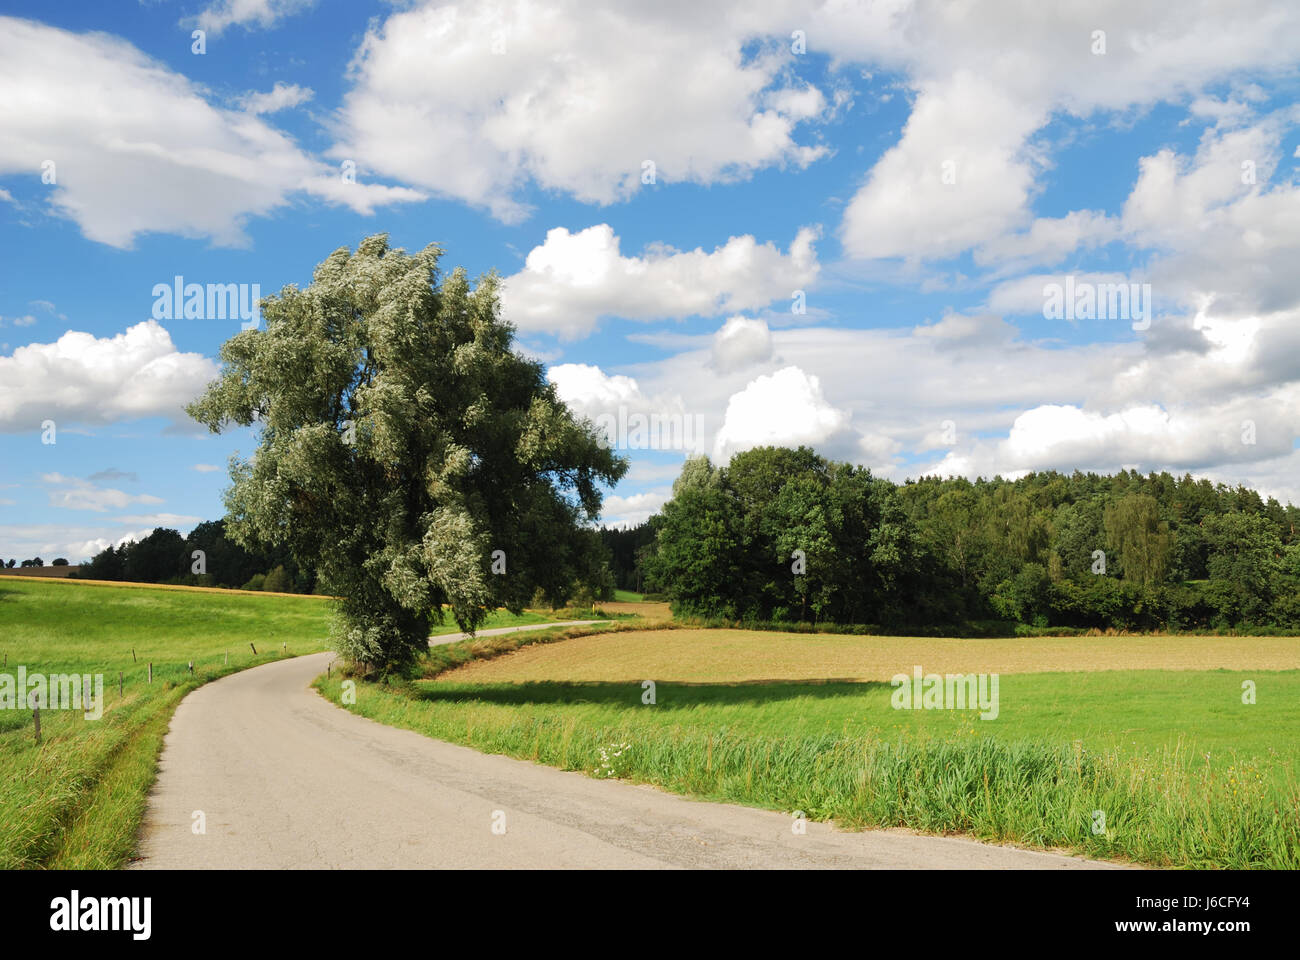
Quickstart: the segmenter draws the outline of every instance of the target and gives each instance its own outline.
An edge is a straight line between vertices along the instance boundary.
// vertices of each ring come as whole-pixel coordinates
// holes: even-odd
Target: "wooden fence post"
[[[257,653],[257,652],[254,645],[251,641],[250,644],[250,648],[251,648],[254,655],[258,654]]]
[[[34,695],[32,699],[35,730],[35,741],[39,744],[41,740],[40,713],[39,710],[39,697]]]
[[[152,674],[153,676],[152,664],[150,661],[148,664],[148,683],[152,684]]]

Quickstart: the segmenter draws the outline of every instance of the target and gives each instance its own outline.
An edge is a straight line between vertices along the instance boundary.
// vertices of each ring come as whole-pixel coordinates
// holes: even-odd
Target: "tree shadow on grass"
[[[887,681],[855,681],[843,679],[821,680],[760,680],[726,683],[655,682],[655,706],[662,709],[687,709],[702,705],[757,704],[808,697],[818,698],[861,697],[892,688]],[[641,682],[569,682],[538,681],[513,684],[468,684],[416,683],[416,698],[432,702],[480,702],[510,705],[545,704],[602,704],[641,706],[644,692]]]

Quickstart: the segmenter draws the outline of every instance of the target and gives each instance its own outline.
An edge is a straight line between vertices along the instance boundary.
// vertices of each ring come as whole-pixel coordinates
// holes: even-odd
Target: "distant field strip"
[[[1151,636],[982,639],[948,639],[820,634],[783,634],[763,631],[683,629],[667,631],[623,632],[583,637],[526,647],[507,657],[468,663],[439,678],[453,684],[534,681],[584,681],[629,682],[647,679],[684,682],[749,682],[769,680],[887,680],[920,664],[928,671],[959,673],[1018,673],[1152,670],[1300,670],[1300,637],[1231,637]]]

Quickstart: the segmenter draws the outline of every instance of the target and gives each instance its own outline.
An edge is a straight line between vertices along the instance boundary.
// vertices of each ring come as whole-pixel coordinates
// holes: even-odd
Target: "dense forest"
[[[200,523],[184,538],[177,530],[159,527],[142,539],[107,548],[81,567],[75,576],[80,579],[89,579],[238,588],[279,592],[310,593],[315,591],[315,572],[299,566],[288,550],[250,551],[227,537],[223,520]],[[200,572],[195,573],[197,551],[202,551]]]
[[[1138,629],[1300,628],[1300,511],[1246,489],[1166,474],[1033,473],[1015,481],[927,477],[897,485],[850,464],[832,462],[803,447],[754,449],[717,468],[702,456],[687,461],[661,514],[642,527],[619,534],[631,567],[614,566],[616,583],[638,576],[646,589],[665,593],[682,614],[738,620],[862,624],[891,629],[972,625],[1007,620],[1030,626]]]

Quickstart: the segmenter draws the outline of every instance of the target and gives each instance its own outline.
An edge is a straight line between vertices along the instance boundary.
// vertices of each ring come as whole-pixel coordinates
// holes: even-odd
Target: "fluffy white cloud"
[[[1027,231],[999,235],[981,244],[975,249],[974,259],[979,266],[991,268],[994,276],[1043,264],[1054,264],[1079,249],[1099,246],[1119,238],[1120,230],[1116,219],[1096,211],[1079,210],[1058,218],[1036,218]]]
[[[560,364],[548,368],[547,379],[555,385],[559,397],[579,415],[592,418],[623,405],[643,408],[647,402],[640,390],[635,379],[622,375],[607,375],[597,366],[585,364]]]
[[[714,368],[721,372],[731,372],[744,369],[772,358],[773,353],[771,333],[767,323],[760,319],[753,319],[738,315],[728,319],[714,336],[711,361]]]
[[[124,419],[152,416],[183,418],[182,408],[218,373],[215,363],[200,354],[178,352],[164,327],[150,319],[112,337],[98,338],[86,332],[68,331],[53,343],[34,343],[16,348],[11,356],[0,356],[0,431],[13,432],[39,428],[43,420],[53,420],[61,429],[65,423],[102,424]]]
[[[299,105],[312,99],[314,92],[311,88],[280,82],[276,82],[270,92],[252,92],[240,98],[240,104],[247,112],[258,115],[276,112]]]
[[[1234,399],[1221,404],[1166,406],[1140,403],[1107,413],[1071,405],[1045,404],[1018,413],[1005,437],[976,440],[955,450],[924,472],[990,476],[996,473],[1011,476],[1042,469],[1075,469],[1111,472],[1125,467],[1143,470],[1192,471],[1231,477],[1234,483],[1255,472],[1254,464],[1290,457],[1295,430],[1292,424],[1297,410],[1296,397],[1282,392],[1263,397]],[[1297,490],[1293,480],[1285,485],[1289,496],[1295,497]]]
[[[307,155],[289,138],[249,111],[215,108],[194,84],[124,41],[102,33],[77,34],[26,20],[0,17],[0,101],[3,105],[5,134],[0,140],[0,174],[53,175],[49,202],[54,211],[75,221],[89,239],[128,248],[139,233],[160,232],[211,238],[218,246],[244,243],[243,223],[250,216],[268,214],[301,190],[367,213],[377,204],[419,199],[420,192],[359,183],[343,184],[337,169]]]
[[[842,238],[847,254],[860,258],[897,257],[942,259],[1024,224],[1034,171],[1026,154],[1025,141],[1043,118],[996,84],[972,72],[963,71],[919,95],[900,141],[884,154],[845,211]]]
[[[357,160],[385,175],[487,208],[500,219],[517,220],[528,212],[515,195],[527,180],[588,202],[611,203],[642,189],[653,162],[654,182],[724,183],[776,164],[804,167],[827,152],[821,144],[795,139],[798,125],[821,117],[829,105],[820,90],[791,76],[788,16],[781,10],[759,16],[746,5],[623,4],[595,9],[579,0],[559,0],[543,5],[521,0],[489,4],[425,2],[370,27],[354,62],[355,86],[347,95],[339,118],[337,156]],[[748,41],[761,41],[755,51],[745,50]]]
[[[177,529],[191,528],[202,521],[201,517],[176,514],[164,512],[160,513],[136,515],[125,515],[115,518],[117,522],[125,524],[147,526],[151,529],[159,527],[165,527]]]
[[[102,527],[58,524],[0,524],[0,540],[4,545],[4,559],[12,558],[19,561],[39,556],[48,564],[55,558],[64,557],[74,564],[87,560],[107,548],[142,539],[150,534],[153,528],[132,530],[121,526],[108,531]]]
[[[549,230],[545,242],[528,253],[523,270],[504,280],[501,295],[503,316],[525,331],[548,331],[570,339],[592,333],[602,316],[647,320],[697,315],[714,316],[734,311],[761,308],[813,283],[819,270],[815,248],[816,230],[801,228],[785,254],[771,243],[759,244],[752,235],[733,237],[710,253],[703,250],[679,251],[667,246],[650,247],[640,256],[622,256],[619,239],[607,223],[571,233],[564,227]]]
[[[58,508],[103,512],[109,509],[122,509],[132,504],[159,504],[164,502],[160,497],[144,494],[138,495],[111,488],[97,486],[89,480],[66,476],[58,473],[42,474],[42,481],[53,488],[49,492],[49,505]],[[122,522],[137,524],[144,521],[122,518]]]
[[[621,528],[637,526],[659,511],[669,498],[669,491],[658,490],[639,493],[628,496],[610,495],[605,498],[600,522],[607,526]]]
[[[604,430],[610,444],[619,449],[651,449],[693,451],[701,450],[705,428],[702,414],[686,410],[680,395],[645,395],[634,378],[621,375],[608,375],[598,367],[584,364],[561,364],[548,369],[548,379],[556,386],[557,394],[577,415],[587,418]]]
[[[196,472],[205,473],[217,472],[221,469],[218,465],[200,463],[198,464],[194,464],[191,469],[195,470]]]
[[[1017,329],[999,316],[988,314],[975,315],[960,313],[948,313],[939,321],[932,324],[916,326],[912,331],[913,336],[932,341],[941,350],[944,346],[961,347],[980,344],[985,345],[996,345],[1015,339],[1018,333]]]
[[[724,461],[737,452],[764,445],[796,446],[803,444],[825,448],[847,429],[850,417],[848,413],[831,405],[823,395],[820,378],[807,374],[796,366],[788,366],[770,375],[759,376],[728,400],[723,424],[715,439],[714,454],[719,461]]]
[[[1206,133],[1194,157],[1182,157],[1166,149],[1141,161],[1139,177],[1123,209],[1123,224],[1131,243],[1157,251],[1148,266],[1157,294],[1193,308],[1212,301],[1214,312],[1237,316],[1288,309],[1300,305],[1300,271],[1295,270],[1296,252],[1300,247],[1300,219],[1294,214],[1300,205],[1300,187],[1288,178],[1270,182],[1283,156],[1282,142],[1300,119],[1300,108],[1292,108],[1266,116],[1250,127]]]
[[[1044,146],[1033,139],[1055,115],[1082,117],[1195,96],[1195,110],[1212,111],[1202,92],[1247,70],[1257,78],[1289,72],[1300,53],[1300,18],[1285,6],[1263,0],[1198,3],[1194,13],[1172,17],[1166,7],[1108,0],[1083,5],[1003,3],[952,4],[934,0],[905,1],[862,8],[852,4],[824,3],[809,13],[810,34],[842,61],[872,64],[903,73],[914,94],[914,108],[899,142],[884,153],[846,210],[841,234],[847,252],[856,257],[940,258],[991,242],[1030,226],[1029,202],[1035,194],[1032,174],[1048,161]],[[1072,231],[1084,225],[1067,223],[1020,238],[1029,251],[1059,256]],[[940,171],[952,159],[953,182],[945,184]],[[1239,123],[1246,93],[1229,110]]]
[[[232,25],[238,25],[250,29],[255,25],[264,29],[270,28],[281,19],[313,5],[316,0],[216,0],[206,7],[194,21],[198,27],[213,34],[219,34]]]

